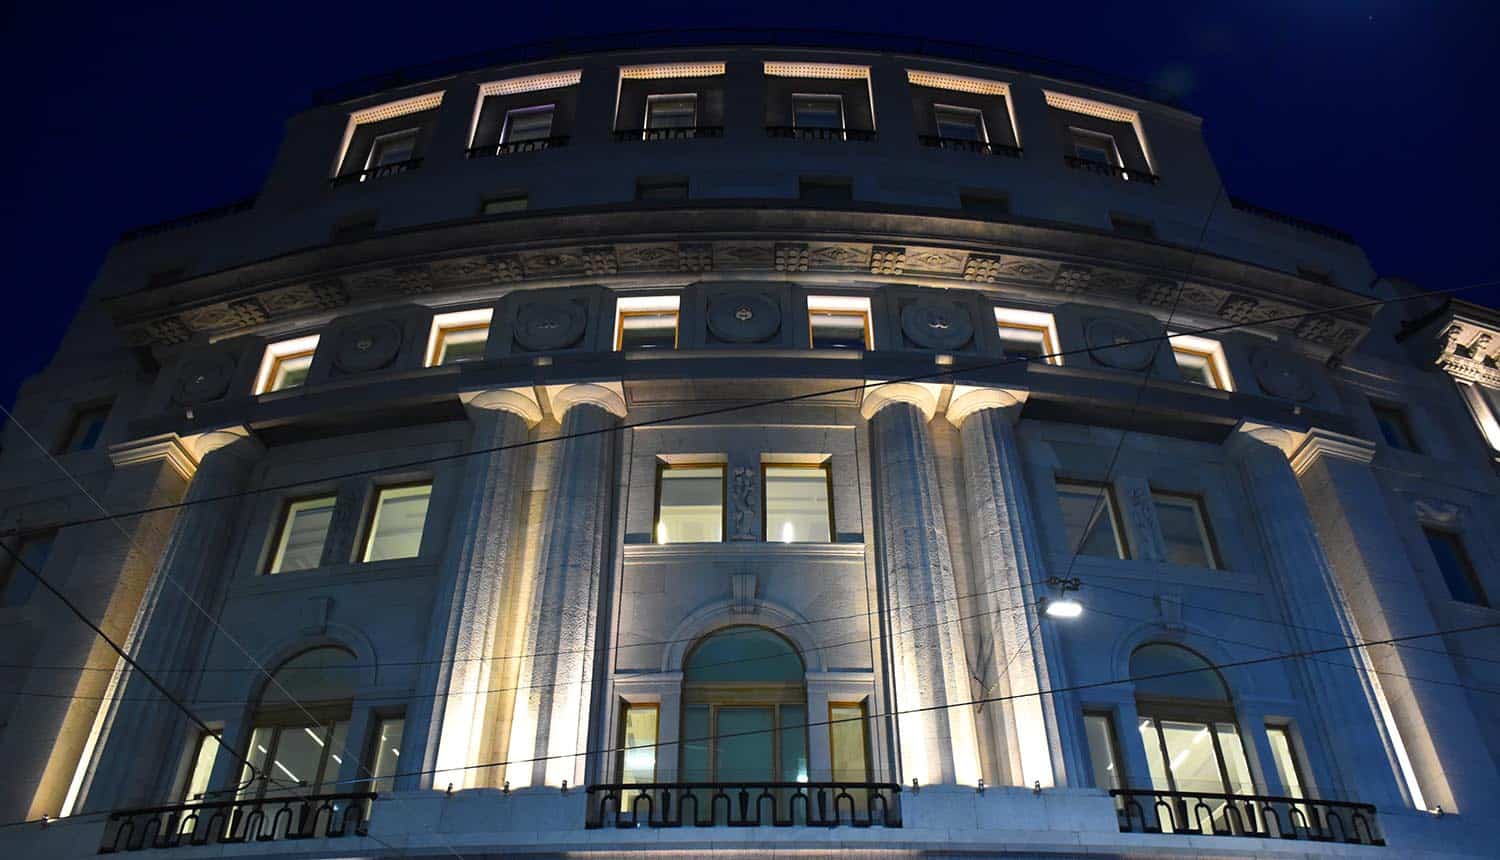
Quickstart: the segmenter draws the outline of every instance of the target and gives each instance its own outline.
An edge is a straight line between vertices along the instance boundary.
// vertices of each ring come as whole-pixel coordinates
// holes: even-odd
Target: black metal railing
[[[877,137],[876,131],[865,129],[826,127],[767,126],[766,130],[768,137],[777,138],[805,140],[873,142]]]
[[[1159,177],[1143,169],[1129,168],[1105,162],[1068,155],[1064,155],[1065,161],[1068,166],[1072,168],[1114,177],[1126,181],[1153,184],[1159,183]]]
[[[684,127],[669,127],[615,130],[613,135],[615,142],[673,140],[703,138],[722,138],[724,130],[722,126],[688,126]]]
[[[1266,219],[1274,221],[1302,230],[1315,233],[1347,243],[1355,244],[1355,239],[1349,234],[1338,229],[1265,208],[1231,195],[1230,201],[1234,209]]]
[[[377,793],[362,792],[240,800],[195,802],[166,806],[116,811],[110,814],[99,854],[190,846],[367,835],[369,812]]]
[[[409,172],[421,166],[423,159],[419,157],[369,168],[362,171],[339,175],[329,180],[330,187],[335,188],[363,182],[370,180]]]
[[[712,826],[747,827],[765,826],[856,827],[901,827],[900,786],[893,783],[845,782],[760,782],[658,783],[592,785],[587,788],[586,828],[605,828]]]
[[[919,144],[925,147],[987,155],[1002,155],[1014,158],[1020,158],[1023,151],[1021,147],[970,139],[945,137],[937,135],[918,135]]]
[[[1342,801],[1271,796],[1125,789],[1116,789],[1109,792],[1116,798],[1121,832],[1168,833],[1294,839],[1380,846],[1385,844],[1376,822],[1376,809],[1373,805]]]
[[[501,156],[520,153],[541,151],[552,148],[566,146],[570,138],[566,136],[551,136],[549,137],[514,141],[470,147],[465,152],[467,158],[479,158]]]
[[[130,229],[121,233],[118,241],[127,242],[148,236],[155,235],[198,224],[219,219],[250,210],[256,204],[257,196],[252,195],[237,201],[153,224]]]

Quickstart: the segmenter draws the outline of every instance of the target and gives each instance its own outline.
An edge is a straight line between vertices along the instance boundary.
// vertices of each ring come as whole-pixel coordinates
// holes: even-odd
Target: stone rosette
[[[904,307],[901,314],[901,327],[907,338],[920,347],[938,350],[955,350],[967,345],[973,337],[973,325],[967,310],[956,303],[942,299],[930,299],[924,298],[913,301]]]
[[[735,290],[711,298],[708,305],[707,321],[709,329],[716,338],[729,343],[754,343],[767,341],[780,330],[781,314],[777,303],[764,293],[746,290]]]

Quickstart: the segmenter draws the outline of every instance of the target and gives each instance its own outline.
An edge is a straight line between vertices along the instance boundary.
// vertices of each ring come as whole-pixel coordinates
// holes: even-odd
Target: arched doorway
[[[804,663],[789,641],[763,627],[735,626],[718,630],[699,641],[684,660],[680,776],[684,782],[804,782],[808,779],[807,702]]]
[[[257,773],[243,768],[238,793],[239,799],[314,794],[330,789],[337,780],[342,763],[358,670],[355,656],[344,648],[325,646],[302,651],[283,662],[268,680],[252,717],[252,733],[246,757]]]

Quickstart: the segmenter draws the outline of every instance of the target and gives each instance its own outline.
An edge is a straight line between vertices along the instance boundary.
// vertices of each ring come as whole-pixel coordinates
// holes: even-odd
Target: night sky
[[[1500,279],[1500,2],[1327,0],[1177,3],[997,2],[972,3],[812,2],[492,2],[448,9],[432,2],[323,4],[184,4],[179,8],[126,9],[132,4],[6,3],[0,52],[11,106],[0,161],[8,170],[1,264],[9,324],[0,357],[0,401],[10,403],[19,382],[46,362],[119,232],[227,202],[256,192],[274,156],[285,118],[309,105],[313,90],[402,66],[558,36],[686,27],[785,26],[878,32],[982,43],[1099,69],[1173,89],[1187,108],[1204,117],[1205,132],[1229,192],[1277,210],[1344,229],[1356,236],[1381,274],[1408,277],[1429,290]],[[1470,300],[1500,307],[1500,288],[1465,293]]]

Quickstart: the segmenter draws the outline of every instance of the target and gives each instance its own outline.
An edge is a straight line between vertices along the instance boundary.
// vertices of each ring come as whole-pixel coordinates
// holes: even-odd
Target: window
[[[933,106],[937,131],[940,138],[953,139],[981,142],[989,142],[982,114],[978,109],[937,104]]]
[[[393,716],[378,719],[371,737],[373,749],[366,759],[371,780],[368,790],[383,793],[394,790],[394,776],[398,771],[400,748],[404,731],[404,716]]]
[[[54,534],[49,533],[23,536],[14,551],[18,560],[12,560],[0,590],[0,606],[18,606],[27,603],[36,586],[38,578],[31,572],[42,573],[52,550]]]
[[[1170,563],[1187,566],[1215,568],[1219,567],[1210,531],[1203,510],[1201,500],[1192,496],[1157,492],[1153,491],[1151,497],[1160,529],[1164,540],[1166,560]]]
[[[357,678],[354,654],[337,647],[321,647],[302,652],[281,665],[266,686],[254,716],[252,736],[245,756],[249,766],[242,769],[238,798],[242,800],[262,797],[301,796],[335,790],[347,740],[348,725]]]
[[[842,96],[837,94],[793,94],[793,123],[795,127],[839,129],[844,128],[844,109]]]
[[[365,167],[366,171],[373,170],[411,160],[415,155],[419,129],[410,128],[403,130],[381,135],[374,139]]]
[[[1226,369],[1227,364],[1222,344],[1211,339],[1173,333],[1169,340],[1180,376],[1185,381],[1218,390],[1233,390],[1233,385]]]
[[[860,703],[829,703],[829,738],[833,780],[841,782],[868,782],[870,778],[866,704]]]
[[[653,783],[656,779],[659,708],[657,704],[627,703],[623,705],[620,743],[619,782],[623,784]],[[637,792],[623,792],[621,799],[622,807],[629,810]]]
[[[204,733],[199,736],[182,796],[183,803],[203,799],[208,792],[213,766],[222,743],[218,735]]]
[[[1454,600],[1488,607],[1489,603],[1476,571],[1460,537],[1452,532],[1424,527],[1423,531],[1436,563]]]
[[[58,453],[70,453],[91,450],[97,446],[108,418],[111,408],[108,404],[80,408],[74,413],[67,437]]]
[[[1416,452],[1420,450],[1417,444],[1405,411],[1400,407],[1388,404],[1372,403],[1372,407],[1381,436],[1386,444],[1393,448],[1406,451]]]
[[[636,192],[636,199],[643,201],[685,200],[689,198],[689,184],[687,179],[681,178],[668,178],[666,179],[641,179],[637,181]]]
[[[676,348],[679,299],[676,295],[666,296],[624,297],[617,300],[616,323],[614,345],[615,351],[621,351]]]
[[[723,540],[725,466],[717,464],[660,464],[658,474],[657,511],[655,527],[655,542],[659,544],[717,542]]]
[[[1115,166],[1123,166],[1115,140],[1111,135],[1076,128],[1069,128],[1070,145],[1073,156],[1081,160]]]
[[[1280,779],[1282,795],[1302,799],[1305,789],[1298,758],[1295,754],[1289,727],[1282,725],[1266,725],[1266,731],[1276,770]]]
[[[1112,227],[1115,233],[1137,239],[1155,239],[1155,227],[1152,222],[1145,220],[1117,214],[1111,214],[1110,218]]]
[[[996,324],[1005,355],[1043,361],[1052,364],[1060,363],[1057,345],[1057,335],[1052,315],[1042,312],[1008,308],[995,308]]]
[[[1058,497],[1067,539],[1068,552],[1078,554],[1125,559],[1129,557],[1110,487],[1104,484],[1072,481],[1058,481],[1057,486]]]
[[[764,540],[784,543],[805,542],[832,542],[831,475],[827,462],[819,464],[768,464],[763,466],[764,516]]]
[[[853,200],[852,183],[849,179],[833,178],[817,178],[801,177],[799,181],[799,199],[804,202],[827,204],[847,203]]]
[[[1085,712],[1084,717],[1085,730],[1092,768],[1095,787],[1106,790],[1122,788],[1124,784],[1117,743],[1115,739],[1112,714],[1105,712]]]
[[[429,340],[427,367],[441,366],[484,358],[492,312],[490,307],[435,315]]]
[[[1500,452],[1500,389],[1491,388],[1481,385],[1465,382],[1458,382],[1459,389],[1479,426],[1481,434],[1494,452]]]
[[[810,335],[810,345],[815,349],[873,350],[873,330],[871,325],[870,302],[868,297],[850,296],[808,296],[808,304]]]
[[[257,378],[255,393],[261,394],[285,390],[301,386],[306,381],[319,340],[318,334],[274,343],[267,346]]]
[[[554,112],[554,104],[543,105],[509,110],[506,115],[500,139],[501,144],[548,139],[551,135]]]
[[[697,125],[697,95],[693,93],[665,94],[647,96],[646,129],[683,128],[691,128]]]
[[[496,196],[486,199],[482,202],[480,211],[482,215],[492,215],[523,211],[528,208],[528,195],[523,193]]]
[[[310,569],[320,566],[324,545],[329,529],[337,496],[330,495],[293,501],[286,506],[268,573],[278,573]]]
[[[378,492],[362,560],[366,562],[417,557],[419,553],[431,492],[431,483],[423,483],[405,486],[381,488]]]

